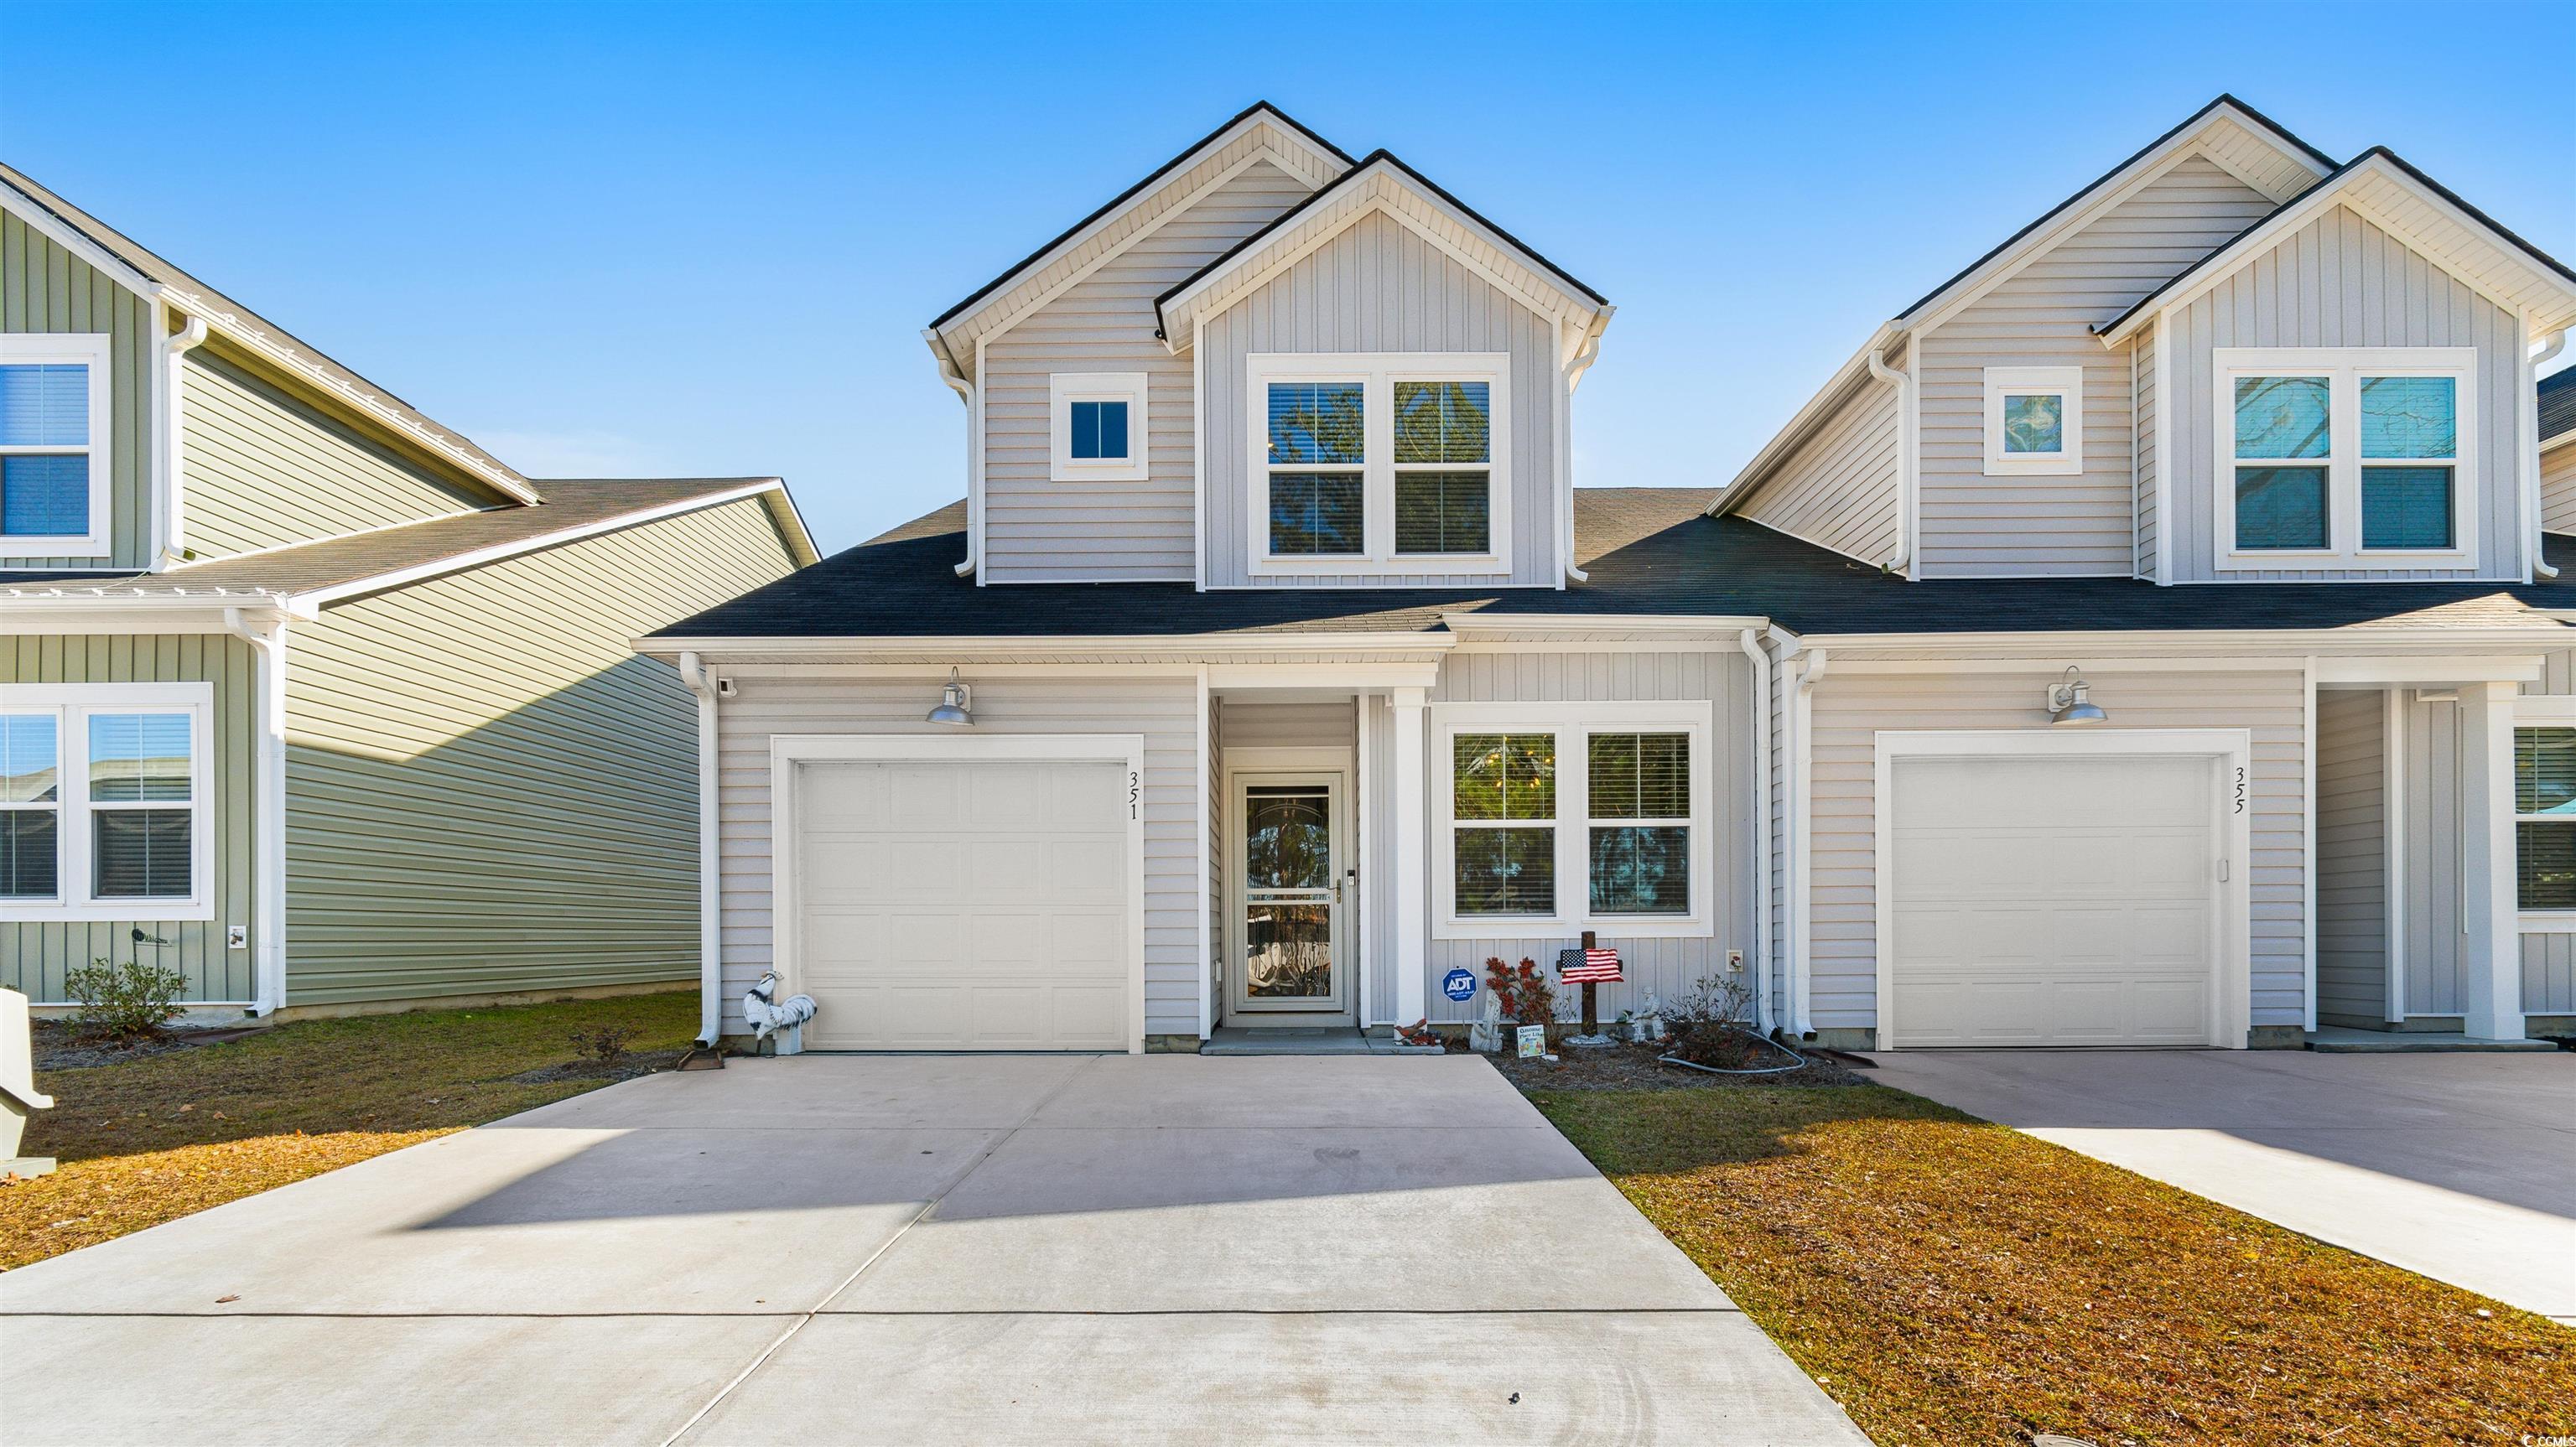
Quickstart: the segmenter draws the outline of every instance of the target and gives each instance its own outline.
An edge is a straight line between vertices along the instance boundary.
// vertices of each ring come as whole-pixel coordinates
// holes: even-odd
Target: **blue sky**
[[[2564,83],[2542,79],[2541,37],[2564,35],[2563,8],[2481,4],[2476,24],[2424,23],[2420,5],[1304,7],[1286,32],[1277,7],[67,6],[15,0],[0,8],[0,155],[533,475],[783,474],[828,551],[961,495],[963,414],[917,338],[928,319],[1253,100],[1267,98],[1355,154],[1385,145],[1621,306],[1577,403],[1578,480],[1591,484],[1714,486],[1731,475],[1880,320],[2224,89],[2338,156],[2386,143],[2547,251],[2576,259],[2576,195]]]

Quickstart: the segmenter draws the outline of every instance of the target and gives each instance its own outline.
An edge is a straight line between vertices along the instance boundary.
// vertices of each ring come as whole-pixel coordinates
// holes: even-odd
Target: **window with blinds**
[[[0,555],[35,556],[58,552],[79,555],[104,546],[103,523],[104,451],[106,337],[83,334],[11,334],[0,338]]]
[[[1681,733],[1594,733],[1588,738],[1588,848],[1591,910],[1597,915],[1688,914],[1691,803],[1689,737]]]
[[[1247,543],[1252,570],[1317,574],[1492,572],[1509,567],[1496,554],[1510,532],[1506,384],[1511,358],[1499,353],[1330,353],[1249,356],[1250,485]]]
[[[1491,551],[1491,384],[1480,382],[1392,381],[1396,547],[1397,554],[1484,554]]]
[[[2576,727],[2522,727],[2515,730],[2515,795],[2518,907],[2525,910],[2576,911]]]
[[[2243,555],[2246,565],[2260,565],[2273,555],[2304,554],[2309,565],[2417,561],[2395,555],[2437,553],[2448,567],[2475,562],[2464,534],[2468,483],[2474,475],[2467,452],[2470,429],[2462,424],[2476,365],[2473,349],[2218,349],[2222,438],[2222,552]]]

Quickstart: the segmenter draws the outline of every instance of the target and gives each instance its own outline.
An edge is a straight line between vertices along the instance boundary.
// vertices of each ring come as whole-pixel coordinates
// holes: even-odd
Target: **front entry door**
[[[1229,945],[1230,1013],[1253,1025],[1323,1023],[1323,1016],[1348,1016],[1352,1009],[1346,904],[1352,881],[1347,857],[1344,776],[1334,771],[1235,774],[1231,876],[1235,881]]]

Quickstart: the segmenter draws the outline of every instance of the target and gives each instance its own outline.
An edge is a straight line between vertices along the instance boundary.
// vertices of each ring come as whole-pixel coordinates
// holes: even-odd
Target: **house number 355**
[[[2246,769],[2238,766],[2234,771],[2234,795],[2233,812],[2240,815],[2245,812],[2246,802]]]

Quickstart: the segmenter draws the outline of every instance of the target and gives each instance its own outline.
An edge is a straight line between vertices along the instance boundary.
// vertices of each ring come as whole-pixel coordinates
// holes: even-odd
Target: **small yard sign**
[[[1525,1059],[1538,1058],[1544,1055],[1546,1046],[1545,1026],[1541,1025],[1521,1025],[1516,1028],[1517,1056]]]
[[[1474,995],[1477,985],[1474,977],[1466,968],[1452,968],[1445,974],[1442,988],[1446,997],[1454,1001],[1466,1001]]]

